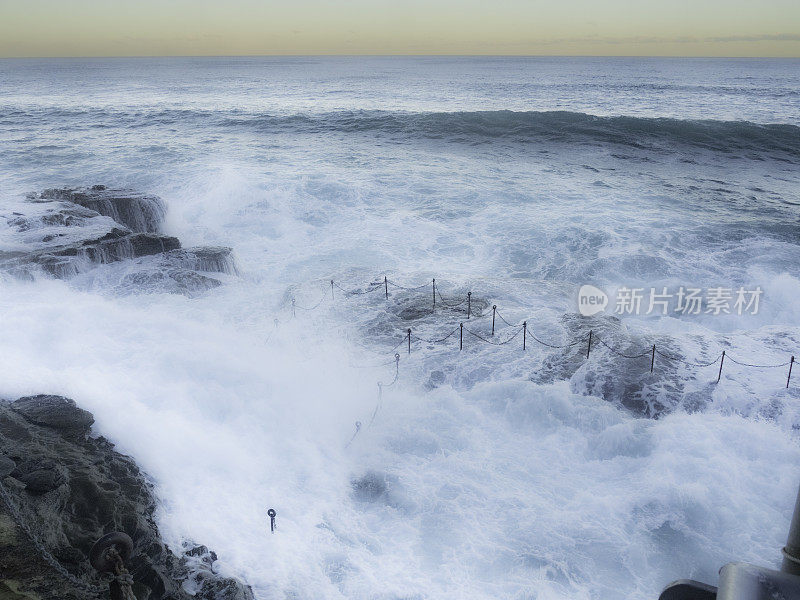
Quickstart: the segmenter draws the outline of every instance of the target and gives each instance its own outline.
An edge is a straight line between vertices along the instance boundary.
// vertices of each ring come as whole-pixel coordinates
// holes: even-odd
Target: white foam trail
[[[677,414],[655,421],[633,419],[599,399],[571,394],[566,383],[546,387],[523,381],[483,383],[464,393],[446,387],[426,394],[407,390],[418,373],[412,359],[398,392],[389,393],[374,427],[363,431],[348,451],[344,449],[355,422],[372,412],[375,381],[349,368],[329,340],[303,334],[314,322],[301,319],[282,326],[266,347],[262,336],[221,315],[212,294],[196,302],[169,295],[117,300],[77,292],[60,282],[4,285],[0,293],[3,396],[55,391],[76,398],[97,416],[97,429],[117,442],[156,480],[162,530],[174,548],[185,538],[205,543],[219,554],[223,571],[245,577],[264,599],[295,593],[305,597],[460,597],[469,591],[475,598],[516,597],[537,593],[544,597],[646,597],[669,579],[683,575],[712,580],[720,563],[734,559],[776,562],[796,482],[786,465],[796,464],[800,450],[775,424],[715,413]],[[268,534],[267,507],[278,510],[278,534]],[[377,486],[354,492],[350,481],[368,475]]]
[[[688,577],[714,582],[719,565],[734,558],[776,567],[796,489],[800,411],[796,386],[786,390],[784,369],[752,370],[727,362],[720,385],[714,369],[690,369],[657,361],[655,374],[597,348],[590,362],[530,343],[529,348],[447,345],[402,356],[400,382],[386,393],[373,428],[364,427],[348,449],[356,419],[366,424],[376,404],[376,380],[390,381],[393,368],[352,369],[349,362],[380,362],[357,344],[388,350],[409,324],[400,313],[427,303],[393,289],[390,304],[371,296],[343,298],[289,321],[290,297],[309,307],[318,301],[332,276],[349,289],[385,274],[415,286],[436,276],[448,296],[472,291],[514,322],[528,317],[535,332],[558,342],[583,333],[573,319],[576,288],[587,282],[602,286],[759,285],[765,290],[761,311],[753,317],[629,318],[605,323],[621,339],[647,347],[658,334],[689,360],[722,352],[763,364],[779,362],[800,346],[796,231],[797,177],[791,170],[792,139],[772,162],[769,137],[746,125],[756,151],[737,160],[687,141],[706,125],[676,123],[678,139],[653,122],[623,122],[574,143],[518,134],[525,115],[448,116],[453,132],[429,114],[384,116],[377,125],[355,111],[393,106],[399,110],[560,109],[589,113],[796,122],[794,71],[770,63],[727,70],[700,64],[667,91],[659,77],[644,86],[636,64],[596,61],[578,78],[573,63],[460,60],[446,68],[439,62],[277,62],[234,64],[212,60],[185,71],[169,63],[137,75],[100,64],[102,86],[69,61],[37,77],[2,63],[15,84],[0,91],[10,125],[0,138],[3,211],[13,211],[23,192],[63,185],[129,186],[162,196],[169,207],[165,230],[187,245],[232,245],[242,273],[196,299],[164,294],[113,297],[112,276],[66,282],[0,280],[0,396],[63,393],[96,414],[96,429],[130,454],[155,481],[161,530],[176,551],[185,539],[205,544],[219,554],[221,570],[250,581],[260,598],[431,598],[652,599],[672,579]],[[641,420],[619,405],[641,393],[682,402],[675,413]],[[445,311],[411,322],[420,336],[444,335],[463,317]],[[729,94],[742,69],[749,69],[758,93]],[[584,95],[587,83],[621,82],[600,99]],[[336,130],[320,116],[344,106],[349,109]],[[759,101],[775,73],[781,76],[769,103]],[[663,133],[642,143],[635,128],[654,127]],[[278,532],[269,535],[266,509],[276,508]],[[0,252],[16,243],[0,223]],[[295,131],[287,123],[310,114],[316,121]],[[441,137],[405,124],[408,120],[438,127]],[[130,89],[133,80],[149,82],[148,91]],[[716,128],[736,137],[739,125]],[[342,75],[356,83],[342,92]],[[486,320],[469,326],[486,332]]]

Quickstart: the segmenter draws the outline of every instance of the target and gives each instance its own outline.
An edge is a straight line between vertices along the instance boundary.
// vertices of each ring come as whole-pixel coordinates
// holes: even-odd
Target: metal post
[[[652,348],[651,358],[650,373],[653,373],[654,367],[654,362],[656,345],[654,344]]]
[[[491,335],[493,336],[494,335],[495,327],[495,321],[496,309],[496,305],[493,305],[492,325],[492,331]]]
[[[469,320],[471,313],[471,292],[470,290],[467,294],[468,298],[467,297],[468,302],[468,306],[467,317]]]
[[[334,300],[334,281],[332,280],[330,281],[331,285],[331,292],[332,300]]]
[[[295,298],[292,298],[292,311],[293,317],[296,317],[296,311],[295,302],[296,302]]]
[[[460,350],[463,350],[463,322],[461,322],[460,325]]]
[[[800,575],[800,491],[799,489],[786,545],[783,549],[783,560],[781,570],[792,575]]]
[[[718,376],[717,383],[719,383],[720,382],[722,370],[726,353],[724,349],[721,357],[721,361]]]
[[[795,361],[795,357],[791,356],[789,371],[787,379],[786,387],[788,388],[789,386],[791,376],[792,372],[792,368]]]
[[[386,276],[384,277],[385,293],[385,297],[388,301],[388,280]]]
[[[593,330],[590,330],[586,356],[587,360],[589,358],[591,347],[592,342]]]
[[[525,320],[523,323],[523,350],[526,350],[526,345],[527,327],[527,323]]]
[[[408,328],[407,332],[408,342],[408,353],[410,356],[411,348],[411,328]]]
[[[432,281],[433,301],[433,310],[435,311],[436,290],[435,283],[435,277]]]

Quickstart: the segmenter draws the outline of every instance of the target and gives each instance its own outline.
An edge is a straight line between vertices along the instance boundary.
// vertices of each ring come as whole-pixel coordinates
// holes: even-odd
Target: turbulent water
[[[0,60],[0,250],[13,249],[5,221],[29,192],[60,186],[111,185],[159,195],[168,208],[165,232],[188,244],[233,246],[239,274],[197,298],[150,292],[118,294],[106,266],[67,280],[0,278],[0,396],[59,392],[95,413],[98,429],[154,477],[161,503],[160,524],[173,547],[191,539],[215,549],[224,573],[246,578],[260,598],[498,599],[652,599],[672,579],[691,577],[714,583],[721,564],[736,559],[777,566],[799,476],[800,376],[786,389],[789,356],[800,351],[800,65],[797,61],[676,59],[256,58],[250,59]],[[761,288],[758,313],[614,315],[613,301],[602,316],[579,317],[577,292],[586,283],[604,289]],[[491,337],[491,305],[514,327],[527,318],[526,350],[518,330],[499,319]],[[460,352],[458,331],[437,345],[463,321],[467,327]],[[276,533],[269,534],[268,507],[277,510]],[[460,304],[470,290],[473,298],[469,321]],[[410,356],[403,338],[409,326],[415,332]],[[738,362],[711,363],[723,350]],[[431,315],[433,277],[441,294]],[[585,355],[588,330],[600,341]],[[664,355],[624,358],[650,351],[654,343]],[[384,297],[383,276],[395,283]]]

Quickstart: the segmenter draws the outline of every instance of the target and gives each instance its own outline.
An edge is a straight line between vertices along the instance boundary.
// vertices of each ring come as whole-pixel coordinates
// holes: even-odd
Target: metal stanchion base
[[[789,600],[800,599],[800,577],[783,572],[760,567],[746,563],[737,562],[726,564],[720,571],[719,588],[691,580],[679,580],[667,586],[659,597],[659,600]]]

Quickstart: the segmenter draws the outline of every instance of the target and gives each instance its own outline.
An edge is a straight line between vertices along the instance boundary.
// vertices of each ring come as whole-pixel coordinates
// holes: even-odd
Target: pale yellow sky
[[[214,1],[96,0],[0,0],[0,57],[220,55],[301,54],[485,54],[705,56],[763,56],[800,57],[800,0],[558,0],[404,0],[293,0],[286,2],[243,0]]]

